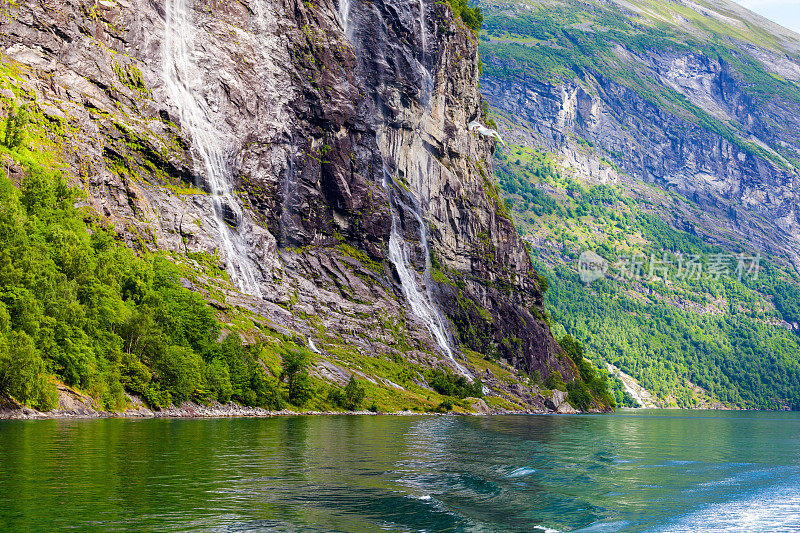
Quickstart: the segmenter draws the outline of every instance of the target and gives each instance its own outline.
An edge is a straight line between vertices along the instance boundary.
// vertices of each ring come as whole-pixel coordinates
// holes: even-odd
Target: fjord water
[[[49,531],[70,527],[82,530],[159,531],[517,531],[709,531],[800,531],[800,417],[795,413],[655,411],[626,411],[610,416],[512,416],[494,417],[374,416],[286,417],[266,419],[163,420],[0,421],[0,531]]]

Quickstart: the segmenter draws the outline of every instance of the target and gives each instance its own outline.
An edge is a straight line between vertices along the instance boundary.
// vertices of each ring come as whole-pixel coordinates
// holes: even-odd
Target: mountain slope
[[[14,286],[31,292],[41,304],[30,325],[21,322],[20,302],[7,290],[1,298],[9,316],[3,336],[23,330],[30,339],[28,374],[12,365],[18,355],[4,356],[5,376],[52,376],[95,397],[101,407],[116,409],[127,402],[123,393],[154,392],[146,401],[158,405],[189,398],[222,399],[210,386],[226,387],[243,359],[252,370],[251,383],[272,382],[271,390],[297,407],[330,408],[351,376],[359,380],[377,409],[433,409],[454,395],[459,409],[473,410],[484,381],[489,407],[543,410],[551,393],[528,379],[528,373],[580,382],[580,370],[553,339],[543,318],[540,281],[491,181],[493,141],[467,131],[470,121],[485,119],[478,87],[477,39],[447,5],[431,2],[331,3],[272,0],[232,3],[120,0],[51,2],[30,0],[6,6],[1,31],[5,125],[27,122],[27,138],[4,149],[11,184],[22,192],[7,195],[8,207],[22,217],[15,231],[46,213],[58,213],[43,230],[45,241],[67,224],[87,264],[86,278],[63,267],[60,247],[44,247],[48,272],[78,289],[64,293],[76,314],[65,317],[69,327],[61,331],[52,297],[32,276],[14,278]],[[83,234],[102,232],[135,251],[132,281],[141,291],[132,293],[111,274],[88,273],[104,261]],[[77,215],[59,198],[31,205],[26,182],[41,166],[56,188],[60,176],[78,191]],[[218,338],[185,336],[168,309],[185,309],[190,325],[245,338],[245,355],[237,342],[217,354]],[[94,286],[106,292],[121,312],[86,321]],[[32,272],[22,245],[7,249],[12,267]],[[167,258],[178,267],[149,273],[155,257]],[[137,334],[157,337],[165,348],[146,349]],[[202,295],[206,304],[182,307],[188,291]],[[64,357],[41,350],[54,335]],[[188,366],[194,381],[178,380]],[[165,351],[175,356],[159,364]],[[248,403],[266,404],[261,396]]]
[[[716,8],[687,2],[597,3],[548,3],[524,2],[512,5],[487,3],[482,50],[485,67],[482,88],[489,102],[527,122],[536,141],[554,153],[577,144],[573,136],[596,144],[590,159],[575,151],[576,164],[591,165],[591,158],[606,157],[630,177],[658,184],[703,207],[703,217],[684,216],[700,228],[709,228],[709,239],[731,243],[742,240],[798,266],[797,162],[800,151],[800,94],[800,62],[798,37],[785,30],[773,36],[773,26],[759,24],[758,16],[747,17],[734,4],[718,3]]]
[[[548,307],[561,324],[586,343],[598,364],[612,363],[644,384],[662,405],[710,405],[719,401],[731,406],[782,407],[796,405],[799,348],[796,341],[798,288],[797,163],[800,146],[797,124],[800,108],[800,37],[728,3],[654,2],[520,2],[510,3],[481,2],[486,22],[480,42],[485,68],[481,88],[498,113],[494,118],[506,139],[516,144],[498,155],[498,175],[519,222],[541,263],[552,268]],[[592,248],[610,262],[607,280],[585,285],[576,276],[578,254]],[[677,277],[680,256],[700,255],[704,277],[697,283]],[[738,254],[753,257],[763,255],[759,278],[734,279]],[[637,280],[626,276],[620,260],[639,255],[646,260],[644,276]],[[719,253],[729,257],[728,275],[707,275]],[[646,276],[652,258],[669,259],[667,275]]]

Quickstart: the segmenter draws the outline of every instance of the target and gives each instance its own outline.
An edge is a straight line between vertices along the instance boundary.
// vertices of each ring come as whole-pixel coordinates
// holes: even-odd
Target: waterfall
[[[192,26],[185,0],[166,0],[166,11],[163,66],[163,76],[168,95],[178,110],[182,127],[190,136],[193,148],[202,163],[197,170],[205,179],[211,194],[215,220],[224,253],[228,275],[238,289],[254,296],[261,297],[255,266],[248,257],[240,236],[235,230],[243,220],[243,214],[231,186],[230,173],[222,144],[223,134],[217,130],[210,117],[210,111],[203,97],[192,85],[202,81],[191,59],[193,34],[197,30]]]
[[[418,60],[421,72],[423,77],[420,98],[421,105],[424,110],[426,115],[430,117],[433,95],[435,87],[433,77],[428,67],[427,34],[426,22],[425,21],[426,16],[424,0],[419,0],[419,21],[421,48],[421,59]]]
[[[394,266],[400,279],[402,291],[413,313],[424,322],[444,354],[453,362],[460,373],[468,377],[469,373],[466,369],[456,362],[451,348],[444,321],[439,311],[433,303],[429,287],[424,293],[418,285],[410,259],[408,245],[400,233],[401,224],[399,211],[401,207],[413,213],[420,227],[420,243],[425,255],[426,265],[424,277],[427,285],[430,286],[430,252],[428,244],[426,226],[417,205],[409,206],[396,199],[392,179],[388,170],[384,169],[383,185],[387,192],[389,199],[392,218],[388,257]]]
[[[308,339],[308,346],[309,348],[313,353],[320,354],[322,353],[317,347],[312,338],[308,336],[307,341]]]
[[[346,36],[348,36],[349,26],[349,22],[350,4],[351,0],[339,0],[338,9],[338,13],[341,25],[344,32]]]
[[[419,0],[419,8],[420,12],[419,17],[421,36],[421,42],[422,46],[423,58],[424,58],[427,51],[427,41],[425,19],[425,8],[423,0]]]

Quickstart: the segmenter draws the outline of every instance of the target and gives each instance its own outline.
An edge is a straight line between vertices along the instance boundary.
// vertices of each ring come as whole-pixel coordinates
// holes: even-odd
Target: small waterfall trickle
[[[431,73],[428,67],[428,49],[425,5],[423,0],[419,0],[419,20],[421,51],[421,58],[419,61],[423,78],[422,85],[422,91],[420,100],[423,108],[427,114],[430,114],[431,107],[434,89],[434,81]]]
[[[322,354],[323,353],[319,350],[311,337],[307,337],[308,342],[308,346],[310,350],[314,353],[318,354]]]
[[[191,59],[193,35],[196,31],[191,22],[185,0],[166,0],[165,34],[163,46],[163,76],[168,95],[179,111],[181,126],[191,136],[192,147],[203,164],[198,169],[206,181],[211,194],[215,220],[226,260],[226,270],[236,288],[254,296],[261,297],[255,266],[248,256],[239,234],[234,228],[238,228],[243,220],[243,213],[230,183],[231,175],[221,141],[224,137],[216,128],[210,117],[210,112],[204,99],[191,85],[198,80]]]
[[[351,0],[339,0],[338,7],[338,13],[341,25],[344,32],[346,36],[349,36],[349,19],[351,3]]]
[[[454,364],[459,372],[465,376],[470,377],[469,371],[456,362],[443,318],[433,302],[430,289],[430,253],[427,237],[427,231],[425,223],[416,204],[409,206],[405,204],[396,197],[392,178],[388,170],[384,169],[383,184],[389,198],[392,218],[388,257],[394,266],[400,279],[402,291],[414,314],[423,321],[433,336],[442,351]],[[420,244],[425,255],[426,266],[424,276],[427,290],[423,291],[419,286],[411,263],[408,245],[401,233],[400,207],[413,213],[420,227]]]
[[[424,58],[427,52],[427,37],[426,33],[425,12],[424,0],[419,0],[419,21],[420,25],[421,39],[423,58]]]

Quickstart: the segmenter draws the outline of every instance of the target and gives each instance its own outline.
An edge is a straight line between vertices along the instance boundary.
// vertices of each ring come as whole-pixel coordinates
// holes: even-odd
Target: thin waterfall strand
[[[423,292],[418,285],[411,263],[407,244],[400,233],[400,227],[399,206],[404,207],[412,212],[420,225],[420,242],[426,257],[426,277],[429,277],[430,270],[429,261],[429,251],[424,221],[415,206],[411,207],[401,203],[395,196],[391,179],[388,171],[384,170],[383,185],[387,191],[389,198],[392,217],[392,223],[389,244],[389,259],[395,267],[400,279],[402,291],[414,315],[423,321],[446,356],[453,362],[460,373],[469,377],[469,372],[456,362],[442,317],[432,302],[429,292]]]
[[[419,0],[419,11],[420,9],[419,17],[423,58],[424,58],[427,51],[427,41],[425,19],[425,11],[424,0]]]
[[[348,36],[349,26],[349,16],[351,4],[351,0],[339,0],[338,8],[338,12],[340,20],[342,27],[346,36]]]
[[[297,178],[295,166],[296,149],[293,134],[291,134],[287,154],[287,166],[284,180],[280,224],[280,241],[282,246],[288,246],[289,240],[289,236],[288,232],[293,224],[291,211],[297,187]]]
[[[163,75],[168,95],[178,110],[182,126],[192,139],[192,146],[202,161],[200,170],[207,181],[211,192],[213,208],[218,231],[227,264],[227,271],[232,281],[237,288],[254,296],[261,297],[254,266],[248,257],[239,235],[227,224],[225,215],[228,210],[228,219],[233,218],[238,225],[244,217],[229,182],[230,174],[220,141],[224,137],[215,128],[205,101],[191,88],[192,72],[191,56],[193,28],[189,18],[189,13],[184,0],[166,0],[166,11],[163,68]]]

